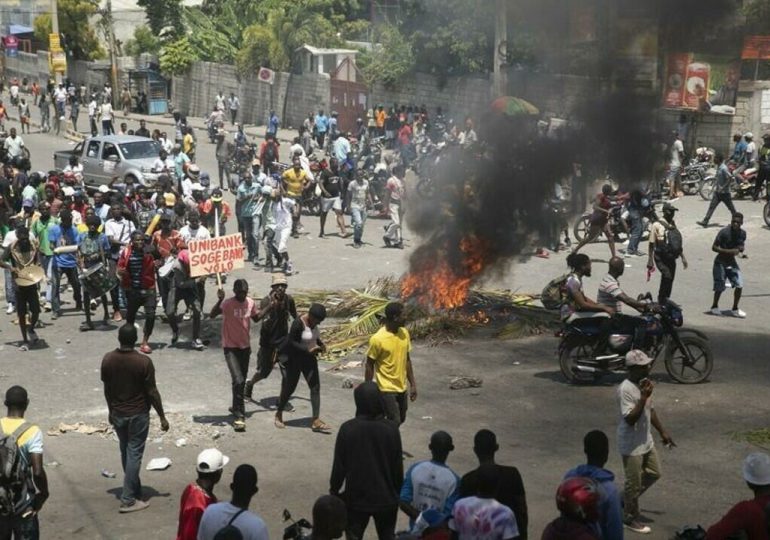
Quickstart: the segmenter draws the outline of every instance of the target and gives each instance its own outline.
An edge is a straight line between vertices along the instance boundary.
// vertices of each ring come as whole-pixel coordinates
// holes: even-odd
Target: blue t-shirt
[[[406,473],[400,495],[400,500],[410,504],[421,512],[431,508],[440,512],[447,518],[451,516],[453,506],[459,497],[460,477],[444,464],[429,460],[414,463]],[[413,524],[413,520],[410,520],[410,528]]]
[[[61,246],[78,245],[79,234],[75,226],[71,226],[67,228],[61,225],[55,225],[50,230],[48,234],[49,241],[52,245],[52,249]],[[76,257],[75,253],[54,254],[55,264],[61,268],[73,268],[77,266]]]
[[[315,125],[319,133],[324,133],[327,131],[329,123],[328,117],[324,115],[316,115],[315,120]]]

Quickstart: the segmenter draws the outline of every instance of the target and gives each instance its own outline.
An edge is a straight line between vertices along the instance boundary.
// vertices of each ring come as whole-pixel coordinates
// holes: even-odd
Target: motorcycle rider
[[[572,253],[567,258],[567,263],[572,272],[568,277],[565,284],[566,301],[561,306],[561,320],[566,323],[574,323],[582,319],[597,318],[608,318],[615,313],[614,308],[596,302],[586,297],[583,292],[582,277],[591,277],[591,259],[585,254]]]
[[[611,331],[626,334],[634,333],[634,343],[638,349],[642,347],[644,343],[646,322],[643,318],[622,314],[622,304],[626,304],[640,312],[646,311],[650,306],[649,302],[634,299],[630,297],[621,289],[618,278],[624,274],[625,262],[619,257],[612,257],[609,262],[608,274],[601,281],[597,294],[597,303],[614,309],[614,314],[612,318]]]
[[[770,133],[765,133],[763,136],[763,145],[760,149],[758,155],[758,163],[759,169],[755,181],[755,188],[752,197],[753,201],[757,201],[766,181],[770,178]]]

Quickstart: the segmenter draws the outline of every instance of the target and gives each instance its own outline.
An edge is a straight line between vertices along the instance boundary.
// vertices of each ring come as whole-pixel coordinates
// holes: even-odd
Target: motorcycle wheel
[[[767,202],[764,206],[763,211],[763,215],[764,221],[767,227],[770,227],[770,202]]]
[[[585,384],[593,382],[598,378],[598,374],[594,373],[579,371],[577,368],[577,363],[579,359],[586,359],[591,357],[592,349],[588,344],[577,344],[572,346],[566,345],[560,349],[559,362],[561,371],[566,380],[572,384]]]
[[[590,226],[590,215],[583,215],[578,217],[573,226],[573,233],[578,242],[582,241],[588,233]]]
[[[707,341],[696,335],[680,335],[680,339],[684,347],[693,359],[692,363],[672,340],[665,351],[665,366],[668,373],[676,382],[684,384],[694,384],[706,381],[713,370],[713,354]]]
[[[716,180],[715,177],[709,177],[700,182],[698,191],[699,195],[705,200],[709,201],[711,200]]]
[[[434,194],[435,188],[433,179],[429,177],[424,177],[419,180],[416,187],[416,190],[419,195],[425,198],[431,198]]]
[[[697,177],[686,177],[682,183],[682,187],[683,191],[686,195],[694,195],[698,191],[698,187],[700,183],[700,179],[696,176]]]

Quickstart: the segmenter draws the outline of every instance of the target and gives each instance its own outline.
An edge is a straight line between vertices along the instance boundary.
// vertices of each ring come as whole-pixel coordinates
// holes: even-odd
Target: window
[[[105,142],[102,153],[102,159],[105,160],[112,156],[115,156],[119,158],[119,154],[117,148],[114,144]]]
[[[88,144],[86,156],[90,158],[95,158],[98,156],[100,143],[97,141],[90,141]]]

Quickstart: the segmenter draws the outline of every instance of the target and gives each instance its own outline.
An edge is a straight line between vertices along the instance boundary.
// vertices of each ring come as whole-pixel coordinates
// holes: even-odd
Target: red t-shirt
[[[249,333],[250,329],[251,317],[257,315],[256,302],[251,298],[247,297],[243,302],[239,302],[234,296],[222,302],[220,307],[222,312],[223,319],[222,326],[222,348],[229,348],[246,349],[250,348],[250,337]]]
[[[178,530],[176,540],[197,540],[197,535],[200,522],[205,509],[209,505],[217,502],[216,497],[205,492],[198,484],[194,482],[186,487],[181,497]]]
[[[770,502],[770,495],[744,501],[737,504],[717,523],[708,529],[706,540],[725,540],[741,531],[745,531],[749,540],[769,540],[770,536],[767,531],[767,524],[764,509]]]

